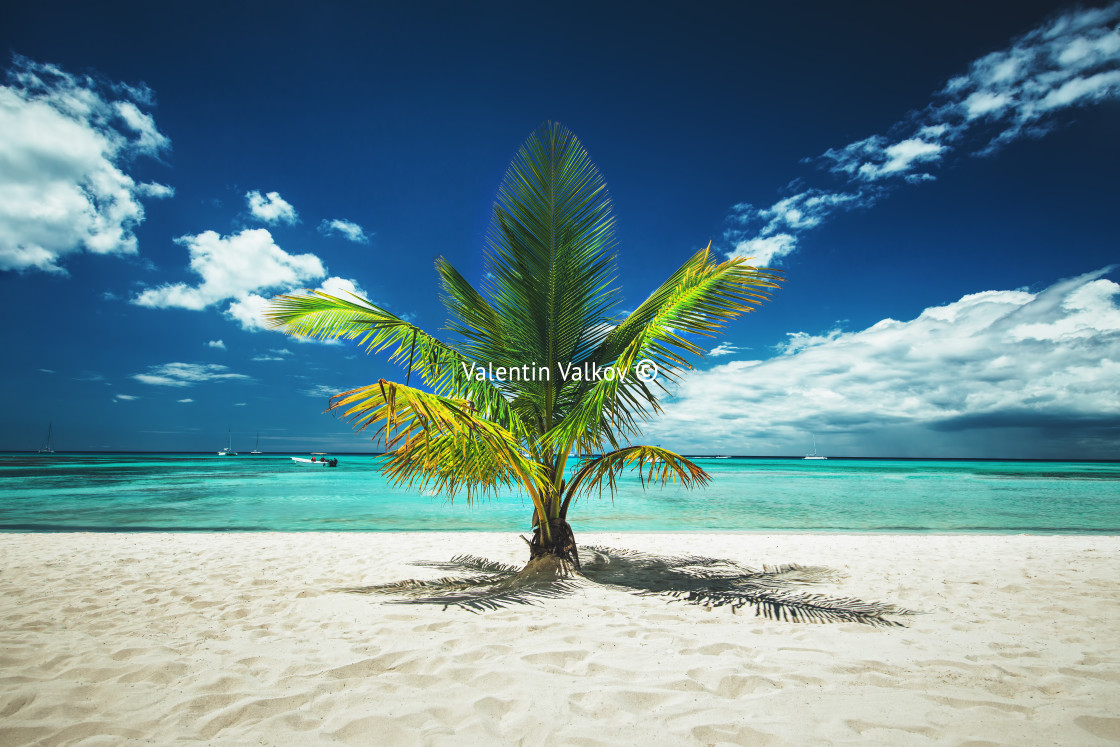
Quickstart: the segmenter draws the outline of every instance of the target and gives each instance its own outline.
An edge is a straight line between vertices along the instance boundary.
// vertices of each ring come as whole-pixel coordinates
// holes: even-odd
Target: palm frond
[[[441,283],[441,298],[450,315],[447,325],[447,330],[459,336],[463,341],[461,349],[474,360],[501,365],[508,362],[504,357],[506,345],[506,324],[498,310],[445,259],[440,258],[435,262]]]
[[[685,488],[707,485],[711,477],[701,468],[689,460],[671,451],[654,446],[636,445],[618,449],[591,460],[579,469],[568,483],[564,502],[560,510],[561,518],[565,517],[569,504],[578,494],[598,488],[601,494],[605,481],[613,496],[617,486],[617,477],[624,470],[628,468],[636,470],[644,485],[664,484],[678,479]]]
[[[270,326],[293,336],[328,341],[337,339],[356,340],[372,354],[392,347],[392,357],[405,356],[414,334],[425,344],[444,345],[416,326],[405,321],[360,296],[351,293],[349,298],[334,296],[319,290],[310,290],[303,293],[279,295],[271,299],[264,315]]]
[[[487,298],[503,324],[500,341],[485,334],[486,322],[470,311],[475,306],[461,303],[452,306],[460,330],[476,341],[476,350],[519,365],[545,366],[551,373],[550,380],[519,384],[514,389],[532,391],[540,401],[545,431],[551,427],[560,382],[559,364],[586,359],[601,339],[589,330],[607,330],[616,293],[614,289],[613,219],[604,181],[578,139],[567,128],[548,122],[527,139],[514,158],[499,189],[487,242]]]
[[[713,337],[727,324],[742,315],[752,311],[770,298],[770,291],[777,288],[781,278],[777,271],[750,266],[743,257],[720,262],[713,259],[710,244],[692,256],[607,336],[594,356],[601,364],[625,357],[653,359],[670,378],[690,368],[689,355],[703,357],[705,351],[689,338],[694,337]]]
[[[518,437],[498,424],[476,415],[469,401],[455,400],[382,379],[376,384],[342,393],[331,399],[330,410],[339,411],[360,432],[372,426],[377,438],[382,438],[392,453],[382,472],[394,483],[429,487],[453,497],[457,490],[466,489],[468,502],[477,494],[491,492],[500,487],[516,483],[528,492],[534,504],[543,512],[542,494],[549,485],[541,465],[524,452]]]
[[[434,336],[357,295],[349,299],[337,297],[318,290],[300,294],[285,294],[271,299],[265,315],[271,326],[296,337],[326,340],[342,339],[354,341],[369,354],[388,352],[388,360],[418,374],[422,382],[440,396],[470,400],[477,413],[520,435],[525,433],[525,427],[504,396],[490,381],[470,375],[475,362]]]
[[[614,368],[618,373],[608,380],[575,382],[568,395],[573,404],[564,421],[546,437],[551,445],[576,444],[578,448],[592,448],[605,441],[613,446],[639,432],[640,424],[660,411],[659,392],[667,391],[665,384],[678,381],[683,371],[693,368],[688,356],[703,357],[705,352],[693,338],[714,336],[729,322],[753,309],[769,298],[769,291],[777,287],[781,277],[774,271],[750,267],[740,258],[719,262],[712,258],[710,245],[687,260],[680,268],[608,334],[588,359],[595,364]],[[650,383],[635,375],[635,365],[646,359],[657,365],[657,378]]]

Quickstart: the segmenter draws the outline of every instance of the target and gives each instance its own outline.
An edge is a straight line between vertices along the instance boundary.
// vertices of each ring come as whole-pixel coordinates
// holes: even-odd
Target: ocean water
[[[579,499],[568,513],[577,535],[580,531],[981,532],[1120,533],[1120,464],[1114,463],[747,459],[696,459],[713,476],[709,487],[690,491],[674,486],[644,490],[636,477],[623,476],[613,502],[607,493]],[[469,504],[389,485],[378,471],[378,457],[342,454],[337,469],[295,465],[286,455],[223,457],[193,454],[0,455],[0,531],[332,531],[475,530],[528,531],[532,503],[515,493]]]

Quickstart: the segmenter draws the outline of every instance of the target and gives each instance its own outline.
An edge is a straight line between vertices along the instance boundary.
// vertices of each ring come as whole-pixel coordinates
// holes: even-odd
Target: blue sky
[[[631,308],[709,239],[722,255],[749,254],[784,270],[788,280],[773,302],[732,326],[649,428],[649,440],[690,453],[798,454],[816,437],[823,453],[856,455],[1116,458],[1120,452],[1120,255],[1116,227],[1120,157],[1120,5],[1014,4],[810,4],[567,4],[552,10],[517,4],[198,4],[168,9],[145,4],[40,4],[6,8],[0,35],[6,73],[0,93],[0,301],[5,320],[0,450],[36,449],[52,420],[58,450],[217,450],[231,425],[236,447],[248,451],[259,432],[262,451],[366,450],[370,442],[323,412],[329,394],[401,372],[346,346],[302,343],[260,327],[261,299],[296,287],[350,288],[433,331],[443,325],[432,260],[444,255],[470,279],[478,280],[490,205],[509,160],[523,139],[544,120],[560,120],[581,138],[606,179],[616,210],[623,307]]]

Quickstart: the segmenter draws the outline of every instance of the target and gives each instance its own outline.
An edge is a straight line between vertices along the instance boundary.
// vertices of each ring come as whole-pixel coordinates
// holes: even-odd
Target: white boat
[[[333,459],[329,460],[325,458],[320,459],[314,458],[310,459],[299,457],[290,457],[293,463],[311,466],[332,467],[337,466],[337,459]]]
[[[719,459],[726,459],[730,458],[729,456],[725,455],[717,455],[712,458]]]
[[[260,455],[264,452],[259,451],[259,432],[256,438],[256,443],[253,450],[250,453],[250,455]]]
[[[42,454],[55,454],[52,444],[53,426],[53,420],[48,427],[48,433],[44,445],[39,449],[37,453]]]
[[[806,455],[803,459],[808,460],[826,460],[829,458],[817,454],[817,446],[815,438],[815,434],[813,437],[813,448],[812,452]]]
[[[238,454],[232,448],[232,441],[231,428],[228,433],[228,438],[227,447],[216,453],[220,456],[237,456]]]

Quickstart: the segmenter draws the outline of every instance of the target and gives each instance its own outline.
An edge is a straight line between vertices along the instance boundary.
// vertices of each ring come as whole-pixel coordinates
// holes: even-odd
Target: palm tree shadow
[[[842,574],[824,567],[791,565],[765,566],[757,571],[729,560],[690,555],[668,556],[595,546],[581,548],[581,555],[586,558],[580,571],[564,578],[534,574],[518,567],[467,555],[455,556],[450,562],[422,562],[414,565],[453,571],[459,574],[430,580],[408,580],[378,585],[337,589],[341,592],[397,596],[391,603],[436,604],[479,612],[560,597],[594,583],[645,596],[665,596],[670,600],[711,607],[752,608],[759,617],[790,622],[852,622],[885,627],[904,627],[893,617],[917,614],[915,610],[847,597],[831,597],[799,590],[805,586],[841,578]]]

